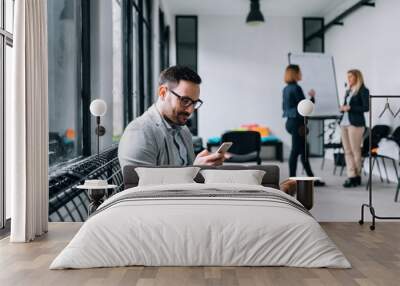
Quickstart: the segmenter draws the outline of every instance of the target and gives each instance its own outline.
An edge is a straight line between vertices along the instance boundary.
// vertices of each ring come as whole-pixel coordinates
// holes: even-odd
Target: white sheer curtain
[[[43,234],[48,228],[48,115],[47,30],[47,9],[46,0],[17,0],[15,4],[15,14],[14,51],[15,63],[13,76],[14,84],[14,91],[11,98],[5,99],[8,109],[6,117],[7,122],[6,159],[8,171],[7,186],[11,188],[12,197],[11,218],[11,233],[10,242],[28,242]]]

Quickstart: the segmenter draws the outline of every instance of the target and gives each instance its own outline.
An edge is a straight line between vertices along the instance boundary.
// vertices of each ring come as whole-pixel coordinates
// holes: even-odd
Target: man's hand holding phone
[[[225,142],[221,144],[221,145],[215,153],[210,153],[208,150],[204,150],[198,154],[194,162],[194,165],[206,165],[217,166],[222,165],[222,164],[225,159],[227,150],[232,146],[232,142]]]

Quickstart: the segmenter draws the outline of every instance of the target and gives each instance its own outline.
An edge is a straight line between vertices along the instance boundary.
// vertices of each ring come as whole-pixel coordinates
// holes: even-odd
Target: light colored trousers
[[[361,164],[362,160],[361,155],[361,146],[363,138],[364,127],[358,127],[350,125],[348,126],[342,126],[341,129],[342,133],[341,133],[343,149],[344,149],[346,165],[347,172],[347,176],[350,177],[361,176],[361,168],[362,168]]]

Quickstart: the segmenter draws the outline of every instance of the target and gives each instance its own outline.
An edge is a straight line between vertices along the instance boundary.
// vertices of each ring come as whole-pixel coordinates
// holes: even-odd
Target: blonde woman
[[[343,185],[346,188],[359,186],[361,183],[361,164],[362,160],[361,155],[361,147],[365,125],[364,112],[369,112],[369,90],[365,87],[362,73],[358,69],[348,70],[347,76],[349,89],[346,92],[344,103],[340,108],[340,110],[343,114],[340,124],[342,137],[342,143],[344,151],[348,177]]]

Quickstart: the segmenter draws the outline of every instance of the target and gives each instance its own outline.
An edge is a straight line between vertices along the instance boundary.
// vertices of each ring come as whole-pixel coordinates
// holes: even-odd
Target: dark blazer
[[[351,102],[348,102],[348,98],[350,94],[350,90],[347,90],[345,96],[344,105],[349,105],[350,109],[348,113],[349,119],[350,124],[354,126],[361,127],[365,127],[365,123],[364,112],[368,112],[369,110],[369,90],[363,85],[362,85],[357,93],[353,95],[350,101]]]
[[[282,106],[283,112],[283,117],[287,119],[286,128],[289,133],[297,132],[300,126],[304,126],[304,117],[298,113],[297,108],[298,103],[306,98],[301,87],[295,82],[287,84],[287,85],[283,90],[283,102]],[[314,102],[314,98],[310,100]]]

